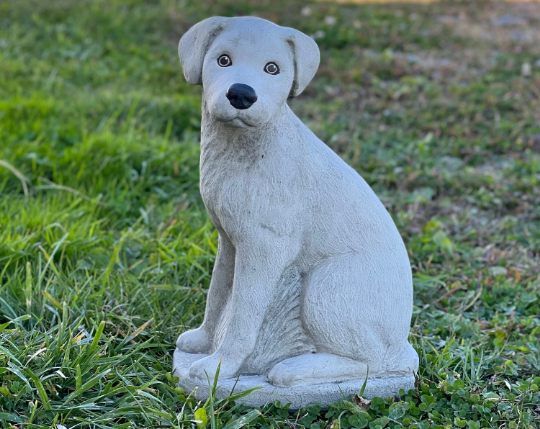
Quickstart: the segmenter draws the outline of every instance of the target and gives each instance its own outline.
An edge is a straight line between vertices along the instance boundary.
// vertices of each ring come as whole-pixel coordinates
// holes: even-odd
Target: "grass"
[[[0,428],[113,428],[204,427],[238,429],[242,426],[327,428],[540,428],[540,35],[540,9],[537,4],[477,2],[383,5],[335,3],[290,1],[176,0],[147,1],[137,0],[3,0],[0,9]],[[185,30],[205,16],[255,14],[317,36],[323,60],[315,81],[291,106],[304,121],[371,184],[394,217],[409,250],[415,278],[415,302],[411,338],[421,361],[418,390],[365,403],[347,398],[323,411],[316,405],[291,414],[279,403],[255,411],[227,400],[200,403],[175,386],[170,373],[176,336],[202,322],[205,298],[218,238],[203,208],[198,191],[198,136],[200,125],[200,88],[185,84],[176,55],[176,44]],[[324,24],[326,16],[336,17],[336,25]]]

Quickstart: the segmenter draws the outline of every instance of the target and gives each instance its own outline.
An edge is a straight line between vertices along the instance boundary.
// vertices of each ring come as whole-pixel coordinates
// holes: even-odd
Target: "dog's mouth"
[[[227,120],[223,121],[224,123],[232,125],[233,127],[242,128],[250,127],[251,128],[256,126],[252,124],[251,124],[244,120],[238,117],[234,117],[234,118]]]

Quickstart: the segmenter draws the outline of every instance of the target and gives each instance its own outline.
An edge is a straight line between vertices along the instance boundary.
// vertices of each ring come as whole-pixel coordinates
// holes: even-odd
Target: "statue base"
[[[247,375],[236,378],[232,378],[219,381],[216,393],[218,400],[230,396],[234,389],[235,393],[260,386],[258,390],[238,400],[237,402],[254,407],[260,407],[278,400],[283,405],[289,404],[289,410],[297,410],[316,403],[324,407],[341,399],[350,400],[352,395],[358,394],[364,383],[365,379],[355,379],[339,382],[301,385],[292,387],[281,387],[270,384],[265,376],[257,375]],[[174,353],[173,375],[179,378],[178,386],[182,387],[187,394],[198,388],[194,394],[195,399],[205,401],[209,395],[209,385],[193,379],[189,376],[189,369],[194,362],[205,357],[207,355],[186,353],[177,349]],[[377,378],[368,378],[363,397],[369,399],[376,397],[386,398],[398,394],[400,389],[409,390],[414,389],[415,379],[413,375]],[[209,374],[210,382],[213,383],[213,376]]]

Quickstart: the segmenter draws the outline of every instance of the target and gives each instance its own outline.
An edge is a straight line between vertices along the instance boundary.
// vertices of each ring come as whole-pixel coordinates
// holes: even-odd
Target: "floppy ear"
[[[312,79],[318,68],[320,60],[320,52],[317,44],[312,38],[297,30],[291,28],[287,28],[286,42],[292,47],[295,75],[289,97],[297,97],[302,92]]]
[[[196,24],[187,31],[182,37],[179,43],[178,52],[180,60],[186,80],[191,84],[196,85],[202,84],[202,69],[204,58],[212,42],[219,33],[225,28],[226,18],[222,17],[211,17]]]

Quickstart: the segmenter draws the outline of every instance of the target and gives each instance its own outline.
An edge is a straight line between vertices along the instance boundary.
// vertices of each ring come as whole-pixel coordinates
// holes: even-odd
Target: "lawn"
[[[311,428],[540,428],[540,24],[540,3],[495,3],[486,1],[421,4],[307,3],[297,0],[154,0],[0,0],[0,428],[119,428],[208,427]],[[408,248],[414,274],[415,294],[411,341],[421,357],[417,389],[392,398],[375,398],[363,408],[349,397],[325,410],[316,405],[289,414],[284,403],[253,410],[230,402],[200,403],[175,386],[170,373],[177,335],[200,324],[218,239],[202,204],[198,188],[198,172],[201,90],[185,83],[175,51],[179,38],[191,25],[211,15],[257,15],[313,35],[322,50],[320,71],[303,95],[289,103],[307,125],[371,184],[394,218]]]

